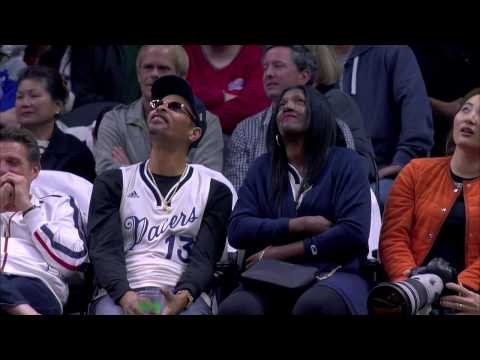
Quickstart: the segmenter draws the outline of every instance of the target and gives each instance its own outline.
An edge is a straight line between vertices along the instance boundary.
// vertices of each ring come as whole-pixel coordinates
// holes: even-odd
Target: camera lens
[[[389,283],[382,283],[370,291],[367,303],[369,314],[378,315],[414,315],[426,306],[431,304],[436,300],[443,289],[443,285],[442,281],[437,275],[431,274],[417,275],[404,281]]]

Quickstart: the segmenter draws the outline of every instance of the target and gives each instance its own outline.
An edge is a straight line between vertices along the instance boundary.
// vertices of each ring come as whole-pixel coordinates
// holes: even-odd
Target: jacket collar
[[[452,156],[447,156],[449,157],[445,157],[447,163],[447,167],[448,177],[453,187],[455,187],[455,181],[452,176],[452,172],[450,164],[452,159]],[[469,180],[463,180],[463,184],[473,184],[480,183],[480,177],[476,177],[476,178]]]

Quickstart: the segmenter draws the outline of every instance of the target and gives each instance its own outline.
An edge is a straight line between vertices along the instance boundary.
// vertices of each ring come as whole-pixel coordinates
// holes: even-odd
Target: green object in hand
[[[140,309],[147,315],[160,315],[161,313],[161,304],[158,302],[145,301],[140,303],[139,304]]]

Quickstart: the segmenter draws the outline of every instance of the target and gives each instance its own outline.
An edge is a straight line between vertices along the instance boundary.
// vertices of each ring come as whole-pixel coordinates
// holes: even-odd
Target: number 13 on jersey
[[[164,240],[168,246],[167,251],[166,259],[171,259],[174,257],[173,261],[179,260],[179,262],[188,263],[194,241],[194,238],[190,237],[174,235],[170,235]]]

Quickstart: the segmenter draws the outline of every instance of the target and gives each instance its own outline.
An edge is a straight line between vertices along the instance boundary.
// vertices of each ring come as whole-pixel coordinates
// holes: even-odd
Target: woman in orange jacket
[[[454,119],[452,134],[453,153],[450,157],[418,159],[412,160],[401,172],[395,182],[386,205],[379,249],[381,260],[388,276],[393,281],[399,281],[407,278],[412,268],[426,264],[435,257],[441,257],[449,262],[459,273],[457,281],[461,288],[449,285],[451,289],[458,292],[460,296],[449,297],[443,306],[469,313],[480,312],[480,306],[478,294],[480,287],[480,88],[476,88],[466,95],[462,104]],[[459,301],[461,297],[468,298],[472,304]]]

